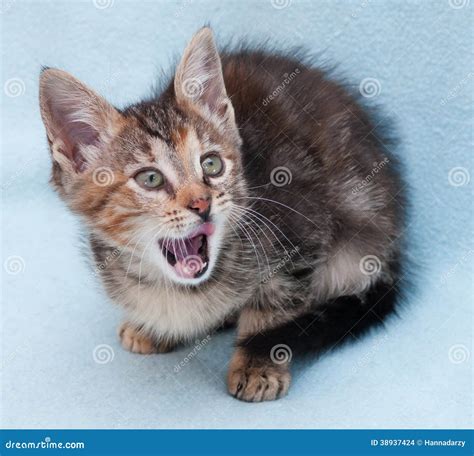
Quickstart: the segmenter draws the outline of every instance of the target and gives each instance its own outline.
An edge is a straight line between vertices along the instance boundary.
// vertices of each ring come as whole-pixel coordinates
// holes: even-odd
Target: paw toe
[[[123,348],[134,353],[143,354],[148,354],[157,353],[157,349],[154,343],[151,338],[147,337],[142,334],[135,328],[129,324],[125,322],[121,327],[119,331],[119,335]]]
[[[287,393],[291,379],[290,373],[286,367],[275,367],[270,364],[263,364],[257,367],[251,365],[235,367],[231,365],[228,377],[228,387],[229,393],[238,399],[249,402],[258,402],[278,399]]]

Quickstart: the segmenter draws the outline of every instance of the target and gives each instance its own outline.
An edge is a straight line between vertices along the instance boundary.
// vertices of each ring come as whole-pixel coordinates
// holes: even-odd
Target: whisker
[[[315,222],[300,212],[280,202],[271,199],[259,197],[245,196],[243,197],[236,197],[236,199],[248,199],[259,200],[274,203],[284,207],[301,216],[304,218],[313,225],[319,230],[320,228]]]
[[[251,225],[247,225],[247,226],[255,235],[261,247],[266,259],[269,272],[271,270],[270,265],[270,264],[266,251],[262,242],[261,242],[260,238],[257,233],[252,227]],[[249,220],[251,224],[255,224],[257,227],[257,228],[262,229],[256,223],[249,219],[246,220]]]
[[[229,216],[243,232],[244,236],[247,238],[251,245],[255,253],[256,261],[257,259],[257,264],[259,271],[259,275],[261,272],[261,270],[259,257],[256,246],[255,245],[251,237],[246,230],[242,225],[238,219],[231,214],[233,213],[229,213]]]
[[[252,212],[255,216],[260,218],[263,224],[265,224],[284,250],[286,255],[291,256],[287,249],[273,231],[266,223],[265,220],[272,224],[281,234],[289,244],[293,250],[297,252],[301,259],[308,265],[309,265],[308,261],[301,254],[298,249],[278,226],[268,218],[259,212],[251,208],[248,208],[234,204],[234,205],[242,210],[247,210]]]

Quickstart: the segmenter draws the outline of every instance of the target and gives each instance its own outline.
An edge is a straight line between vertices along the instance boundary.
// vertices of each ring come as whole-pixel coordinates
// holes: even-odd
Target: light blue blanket
[[[126,2],[118,0],[35,2],[8,0],[2,2],[2,257],[3,268],[2,299],[1,418],[3,427],[264,428],[471,427],[472,347],[473,180],[472,123],[473,90],[472,45],[473,2],[467,0],[411,1],[299,1],[295,0],[231,1]],[[416,286],[399,317],[359,343],[326,356],[311,365],[296,364],[292,389],[287,397],[274,403],[250,404],[239,402],[226,395],[225,372],[232,350],[233,332],[215,335],[198,350],[191,346],[170,354],[145,357],[122,351],[115,332],[122,312],[107,299],[80,253],[78,224],[47,185],[50,163],[38,106],[38,76],[42,64],[68,70],[121,107],[143,95],[200,26],[210,22],[220,40],[243,37],[258,41],[266,38],[276,45],[303,45],[340,64],[337,71],[351,82],[355,89],[369,77],[374,85],[366,95],[367,104],[380,105],[395,120],[402,143],[398,151],[406,167],[406,175],[411,188],[412,206],[408,233]]]

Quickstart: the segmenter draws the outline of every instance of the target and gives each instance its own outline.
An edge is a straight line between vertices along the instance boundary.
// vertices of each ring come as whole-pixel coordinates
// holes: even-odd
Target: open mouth
[[[208,268],[209,264],[209,238],[214,232],[215,228],[212,223],[204,223],[199,226],[186,238],[169,239],[159,241],[162,252],[168,263],[179,277],[187,279],[195,279],[204,275]]]

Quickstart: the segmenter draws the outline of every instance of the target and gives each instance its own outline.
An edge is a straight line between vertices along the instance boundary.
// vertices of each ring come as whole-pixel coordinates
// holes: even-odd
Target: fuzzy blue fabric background
[[[468,0],[408,1],[313,1],[281,0],[243,1],[199,0],[136,2],[101,0],[78,2],[2,0],[2,276],[2,379],[1,420],[2,427],[80,427],[281,428],[472,427],[472,364],[473,164],[472,143],[473,121],[473,3]],[[115,332],[122,312],[108,300],[79,251],[79,221],[70,214],[48,186],[50,162],[38,105],[38,77],[42,64],[68,70],[120,107],[149,93],[149,87],[180,53],[195,31],[208,22],[215,30],[218,43],[243,37],[258,42],[266,40],[278,47],[301,45],[323,55],[324,60],[339,64],[337,71],[356,88],[370,77],[366,103],[380,106],[394,119],[402,143],[397,151],[405,165],[412,203],[408,232],[415,286],[400,316],[363,340],[310,364],[296,363],[290,395],[274,403],[249,404],[236,401],[226,394],[225,371],[232,352],[233,332],[212,335],[209,341],[168,354],[145,357],[122,351]]]

